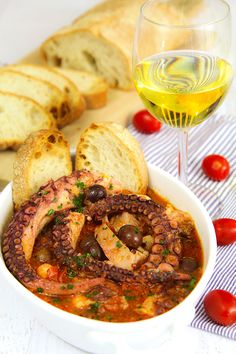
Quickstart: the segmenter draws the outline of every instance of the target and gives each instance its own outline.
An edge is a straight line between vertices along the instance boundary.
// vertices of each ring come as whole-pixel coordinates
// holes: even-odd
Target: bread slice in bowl
[[[71,161],[69,145],[62,133],[56,130],[42,130],[35,133],[31,134],[17,152],[13,168],[13,198],[16,209],[25,201],[43,185],[52,179],[55,180],[62,176],[71,174],[72,170],[72,161]]]
[[[56,127],[55,121],[52,115],[46,112],[44,108],[32,99],[25,97],[0,91],[0,150],[11,148],[15,149],[24,142],[28,135],[38,130],[45,129],[52,129]]]
[[[84,71],[68,69],[56,68],[57,71],[70,79],[78,88],[85,99],[86,103],[86,109],[97,109],[102,107],[106,105],[107,101],[108,86],[106,82],[100,77],[94,74]]]
[[[145,162],[143,153],[138,142],[127,129],[118,124],[110,122],[104,123],[94,123],[82,133],[81,137],[76,149],[76,154],[75,165],[76,169],[86,168],[92,171],[98,171],[109,175],[120,181],[124,189],[137,194],[145,194],[148,183],[148,178],[147,167]]]
[[[65,114],[58,119],[58,126],[62,127],[79,118],[85,109],[85,101],[78,88],[72,81],[71,79],[66,76],[61,72],[58,72],[52,68],[47,67],[38,65],[34,65],[26,64],[25,65],[21,64],[22,65],[15,65],[10,67],[15,71],[20,72],[24,74],[29,75],[37,79],[40,79],[52,84],[57,87],[60,91],[64,92],[65,96],[67,97],[68,105],[66,114]]]

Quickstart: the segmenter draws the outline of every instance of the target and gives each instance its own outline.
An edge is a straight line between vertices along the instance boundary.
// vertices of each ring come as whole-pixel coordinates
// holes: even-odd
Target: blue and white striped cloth
[[[200,192],[203,203],[211,215],[236,219],[236,117],[216,115],[204,123],[190,130],[189,143],[189,180],[190,186],[196,184],[200,187],[198,193]],[[225,289],[236,295],[236,244],[225,246],[218,247],[216,265],[212,276],[203,295],[197,304],[195,317],[191,324],[191,326],[224,336],[232,339],[236,339],[236,325],[225,327],[213,323],[206,315],[203,308],[203,299],[206,293],[213,289]],[[139,141],[143,149],[146,160],[160,167],[175,176],[177,175],[177,135],[176,131],[165,126],[162,127],[161,131],[155,134],[147,135],[139,133],[131,124],[128,129]],[[230,163],[231,169],[230,177],[226,181],[220,182],[215,182],[208,179],[203,173],[201,167],[202,158],[210,154],[219,154],[225,156]],[[214,196],[208,193],[210,189],[214,192]],[[220,205],[215,200],[215,195],[217,195]]]

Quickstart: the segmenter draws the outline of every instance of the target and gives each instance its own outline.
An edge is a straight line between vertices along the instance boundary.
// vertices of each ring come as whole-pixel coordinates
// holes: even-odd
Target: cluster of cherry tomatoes
[[[205,297],[203,302],[205,311],[210,318],[215,322],[221,325],[226,326],[236,323],[236,296],[227,291],[219,289],[209,291]],[[223,218],[212,221],[214,226],[218,245],[223,246],[231,244],[236,241],[236,220],[228,218]]]
[[[218,289],[209,292],[204,299],[204,307],[207,314],[213,321],[221,325],[226,326],[236,323],[236,296],[227,291]],[[220,155],[213,154],[204,158],[202,162],[202,170],[207,177],[215,181],[223,181],[229,176],[230,170],[230,165],[226,158]],[[227,218],[221,218],[213,221],[218,245],[223,246],[228,245],[236,241],[236,220]],[[161,127],[161,123],[157,120],[146,110],[141,110],[134,115],[133,119],[133,123],[136,129],[141,133],[150,134],[160,131]]]

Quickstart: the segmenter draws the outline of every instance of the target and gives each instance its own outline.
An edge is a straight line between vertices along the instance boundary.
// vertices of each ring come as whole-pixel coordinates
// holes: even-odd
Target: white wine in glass
[[[151,114],[163,123],[176,128],[188,128],[201,123],[218,107],[227,92],[232,80],[232,66],[226,61],[218,57],[212,56],[207,53],[196,51],[189,51],[173,51],[155,55],[144,59],[136,66],[134,75],[136,88],[141,98]]]
[[[163,123],[173,128],[177,128],[179,133],[179,155],[178,171],[180,180],[187,185],[188,183],[187,164],[188,130],[209,118],[222,102],[230,86],[233,76],[232,68],[227,59],[230,47],[230,8],[224,0],[149,0],[142,6],[136,28],[133,55],[133,73],[135,86],[140,97],[146,107],[154,117]]]

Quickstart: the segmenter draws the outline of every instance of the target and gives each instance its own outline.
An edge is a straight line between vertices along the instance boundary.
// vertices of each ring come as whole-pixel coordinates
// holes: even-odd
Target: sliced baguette
[[[144,0],[109,0],[100,2],[78,18],[70,25],[63,28],[55,33],[43,43],[41,48],[43,56],[49,65],[54,66],[88,71],[102,76],[108,83],[112,87],[117,87],[123,89],[130,89],[133,87],[132,72],[132,53],[133,41],[135,33],[135,26]],[[173,31],[170,37],[169,31],[157,29],[150,25],[145,27],[145,37],[140,39],[145,43],[145,52],[147,56],[154,52],[166,51],[170,50],[177,49],[184,45],[186,40],[191,40],[192,36],[186,29]],[[183,19],[179,14],[182,9],[188,18],[198,13],[202,0],[176,0],[171,7],[166,5],[166,1],[160,1],[147,12],[152,12],[154,18],[167,25],[172,24],[177,26],[183,24]],[[152,37],[152,41],[148,40]]]
[[[55,128],[56,124],[54,119],[51,114],[49,114],[36,102],[28,98],[20,96],[14,94],[4,93],[0,91],[0,151],[10,147],[15,149],[21,144],[22,144],[29,134],[38,130],[43,129],[48,129]]]
[[[72,164],[70,156],[70,151],[68,143],[61,132],[54,130],[42,130],[35,133],[31,134],[17,152],[13,168],[13,200],[17,209],[24,201],[28,200],[30,196],[38,190],[40,186],[44,184],[51,179],[55,180],[61,176],[68,175],[72,172]]]
[[[68,105],[67,98],[64,92],[63,92],[51,83],[33,77],[4,67],[0,69],[0,91],[7,92],[24,96],[32,99],[39,103],[46,111],[52,114],[55,118],[59,127],[61,122],[68,111]]]
[[[21,65],[15,65],[10,67],[15,71],[20,72],[24,74],[29,75],[37,79],[40,79],[51,83],[64,93],[67,97],[68,105],[68,111],[65,115],[60,117],[60,121],[57,122],[60,128],[79,118],[85,109],[85,103],[83,98],[77,86],[73,83],[71,79],[59,72],[51,68],[37,65]]]
[[[127,129],[115,123],[108,122],[98,124],[94,123],[87,129],[82,134],[76,150],[76,159],[75,163],[76,169],[86,168],[92,171],[98,171],[110,175],[122,182],[123,188],[135,193],[144,194],[146,191],[148,183],[148,178],[147,167],[145,162],[143,153],[137,141],[130,133]]]
[[[108,86],[106,82],[102,78],[98,76],[85,71],[74,70],[70,69],[66,69],[56,68],[57,71],[70,79],[78,88],[85,99],[86,103],[86,109],[97,109],[102,107],[106,105],[107,101]]]
[[[127,90],[132,89],[131,62],[130,58],[126,57],[127,48],[123,51],[118,44],[109,39],[104,38],[103,33],[97,37],[96,32],[96,27],[94,30],[89,27],[85,29],[84,28],[80,28],[76,25],[71,25],[65,29],[56,33],[43,43],[41,50],[42,56],[48,65],[79,70],[84,70],[103,77],[109,85],[112,88],[116,87]],[[102,32],[104,32],[106,25],[104,24]]]

